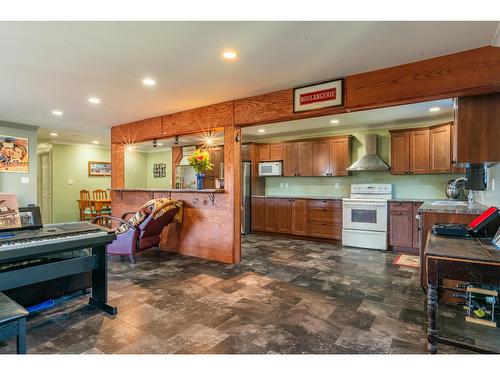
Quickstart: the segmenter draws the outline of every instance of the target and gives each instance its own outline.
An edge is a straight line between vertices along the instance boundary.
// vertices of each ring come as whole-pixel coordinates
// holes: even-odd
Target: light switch
[[[24,184],[29,184],[30,182],[29,177],[22,177],[21,179],[21,183]]]
[[[338,190],[339,188],[340,187],[338,182],[337,181],[334,185],[335,189]]]
[[[287,188],[288,190],[289,185],[287,181],[285,184],[285,188]]]
[[[68,185],[73,185],[74,184],[74,180],[72,179],[68,179],[67,181]]]

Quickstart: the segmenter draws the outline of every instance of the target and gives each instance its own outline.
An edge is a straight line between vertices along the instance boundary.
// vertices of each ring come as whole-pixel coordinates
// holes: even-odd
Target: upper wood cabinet
[[[445,173],[450,172],[451,168],[452,156],[451,144],[452,140],[451,131],[451,124],[444,124],[431,127],[430,132],[429,144],[430,150],[430,173]]]
[[[409,132],[409,173],[422,174],[429,173],[429,129],[420,129]]]
[[[298,164],[299,160],[298,151],[298,143],[284,143],[284,151],[283,174],[285,176],[299,176],[299,168]]]
[[[328,176],[330,172],[330,139],[320,139],[312,142],[312,150],[314,163],[313,168],[313,174],[316,176]]]
[[[347,170],[351,163],[351,138],[349,135],[344,137],[335,137],[330,140],[330,176],[346,176],[350,173]]]
[[[283,160],[283,144],[262,144],[258,145],[259,161],[279,161]]]
[[[409,131],[399,131],[397,132],[391,132],[391,174],[405,174],[409,173],[409,157],[410,153],[409,148]]]
[[[453,127],[453,123],[446,123],[429,127],[415,128],[417,129],[390,130],[391,136],[391,174],[418,174],[441,173],[459,173],[462,171],[453,167],[452,160],[452,151],[453,139],[452,135]]]
[[[454,154],[454,161],[461,163],[469,163],[496,162],[500,161],[500,139],[499,135],[500,123],[500,91],[496,93],[458,98],[457,101],[455,117],[456,123],[456,148]]]
[[[298,142],[298,176],[313,176],[313,168],[314,164],[313,153],[313,146],[312,142]]]
[[[241,147],[241,160],[244,161],[251,161],[251,149],[250,151],[251,145],[249,144],[242,144]]]

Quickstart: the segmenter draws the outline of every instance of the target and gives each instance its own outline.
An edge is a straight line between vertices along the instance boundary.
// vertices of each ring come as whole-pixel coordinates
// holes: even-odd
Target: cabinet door
[[[429,173],[429,129],[422,129],[420,130],[414,130],[409,133],[409,139],[410,143],[409,148],[409,172],[415,174],[422,174]]]
[[[449,173],[451,168],[451,156],[452,152],[451,143],[451,124],[446,124],[430,128],[430,173]]]
[[[270,149],[270,145],[266,144],[262,144],[258,146],[258,153],[259,161],[269,161],[271,160]]]
[[[419,249],[420,240],[419,225],[419,221],[416,217],[418,214],[418,209],[423,202],[419,202],[421,203],[413,203],[412,219],[413,225],[413,231],[412,238],[413,248]]]
[[[351,165],[351,157],[350,138],[335,138],[330,140],[330,175],[339,176],[347,176],[348,174],[347,168]]]
[[[307,235],[307,226],[306,209],[306,205],[307,201],[303,199],[292,199],[292,214],[291,233],[297,235],[303,235],[303,236]]]
[[[271,144],[270,147],[270,160],[273,161],[279,161],[283,160],[283,144]]]
[[[313,142],[310,141],[306,142],[298,142],[298,166],[300,176],[313,176],[313,164],[314,166],[313,157]]]
[[[412,219],[413,213],[410,209],[410,211],[394,211],[390,212],[390,244],[394,246],[411,247],[413,246],[413,240],[412,236],[413,230],[413,223]]]
[[[280,199],[266,198],[265,211],[266,212],[265,217],[265,227],[266,231],[277,232],[279,227],[279,203]]]
[[[313,176],[325,176],[330,175],[330,142],[327,138],[322,140],[317,140],[312,143],[312,151],[314,163],[313,164]]]
[[[241,160],[244,161],[251,161],[250,145],[249,144],[245,144],[241,146]]]
[[[277,199],[277,207],[279,220],[278,227],[278,232],[283,233],[292,233],[292,199]]]
[[[285,176],[298,176],[299,174],[298,159],[299,161],[298,148],[298,143],[285,143],[284,146],[283,174]]]
[[[391,133],[391,174],[405,174],[409,172],[409,132],[397,132],[395,133]]]
[[[266,208],[265,210],[266,202],[266,198],[251,198],[251,212],[252,230],[261,231],[265,231],[266,213]]]

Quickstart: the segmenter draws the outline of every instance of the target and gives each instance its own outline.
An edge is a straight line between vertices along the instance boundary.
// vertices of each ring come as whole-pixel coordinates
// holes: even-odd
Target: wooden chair
[[[80,215],[80,221],[88,220],[92,220],[96,215],[96,212],[92,205],[91,199],[90,196],[90,192],[87,190],[81,190],[80,193],[79,207]]]
[[[111,209],[108,205],[103,206],[102,204],[98,204],[96,203],[94,207],[94,211],[95,210],[97,215],[111,215]],[[102,200],[106,200],[108,199],[108,195],[106,190],[100,189],[98,189],[93,191],[92,196],[93,194],[93,200],[96,201]],[[109,227],[112,225],[111,224],[110,220],[103,218],[98,221],[99,225]]]

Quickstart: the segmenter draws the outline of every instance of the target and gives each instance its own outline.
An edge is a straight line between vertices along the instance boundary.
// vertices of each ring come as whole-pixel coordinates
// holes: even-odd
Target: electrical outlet
[[[285,184],[285,188],[288,189],[289,185],[287,181]]]
[[[30,182],[30,181],[29,177],[22,177],[21,179],[21,183],[24,184],[29,184]]]
[[[68,179],[67,181],[68,185],[73,185],[74,184],[74,180],[72,179]]]
[[[280,184],[280,188],[283,189],[284,188],[284,184],[282,181]]]
[[[334,185],[334,187],[337,191],[340,187],[340,186],[338,182],[337,181]]]

